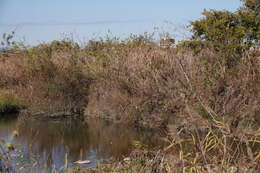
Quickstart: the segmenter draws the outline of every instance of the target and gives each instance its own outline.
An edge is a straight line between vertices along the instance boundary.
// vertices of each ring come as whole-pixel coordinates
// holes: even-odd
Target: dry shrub
[[[94,116],[111,119],[115,121],[124,122],[151,127],[168,126],[170,143],[169,144],[170,150],[177,145],[176,151],[179,151],[186,156],[185,160],[192,166],[195,157],[198,165],[215,164],[228,170],[233,165],[255,170],[260,168],[255,167],[259,161],[259,124],[260,106],[259,102],[260,94],[259,90],[260,84],[260,74],[259,69],[260,64],[259,57],[253,56],[248,52],[238,57],[235,66],[230,67],[226,64],[229,59],[222,58],[222,54],[209,50],[203,50],[197,56],[190,52],[179,52],[174,49],[164,50],[154,46],[141,46],[139,47],[124,49],[113,54],[104,63],[104,73],[91,87],[89,97],[89,103],[86,109],[86,116]],[[176,133],[170,133],[172,131]]]
[[[132,121],[146,119],[161,120],[167,120],[177,114],[180,115],[189,107],[199,114],[204,118],[212,119],[211,114],[215,114],[219,117],[230,118],[234,120],[242,116],[246,117],[250,116],[257,121],[257,116],[259,103],[258,99],[259,79],[257,79],[259,62],[255,57],[251,57],[247,55],[240,59],[237,66],[231,69],[225,67],[225,59],[222,59],[217,53],[207,50],[194,57],[190,52],[182,53],[178,53],[173,50],[164,51],[156,47],[147,47],[132,48],[125,49],[111,56],[105,63],[104,74],[92,87],[90,94],[90,102],[86,110],[88,115],[104,115],[113,116],[113,119],[127,119]]]
[[[3,88],[9,88],[15,91],[24,102],[28,109],[33,112],[38,111],[50,112],[65,111],[72,111],[78,113],[82,112],[83,108],[87,102],[87,91],[92,79],[88,73],[88,69],[85,69],[86,62],[82,60],[84,55],[77,45],[61,41],[61,42],[56,41],[50,44],[42,44],[36,47],[20,50],[16,54],[10,53],[1,54],[0,75],[1,73],[0,86]]]

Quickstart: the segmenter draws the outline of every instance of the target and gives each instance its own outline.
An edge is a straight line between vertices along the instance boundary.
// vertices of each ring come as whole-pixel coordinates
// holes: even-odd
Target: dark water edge
[[[20,121],[14,116],[4,116],[0,121],[0,139],[4,140],[5,143],[12,144],[16,150],[9,152],[12,165],[15,165],[15,169],[29,169],[38,171],[42,170],[49,171],[54,168],[60,168],[67,164],[68,168],[77,165],[73,162],[80,160],[89,160],[90,164],[83,164],[79,167],[91,168],[95,167],[100,163],[105,163],[114,160],[118,160],[128,156],[131,151],[137,147],[152,148],[160,148],[163,143],[161,139],[163,132],[158,132],[158,130],[145,129],[132,127],[120,124],[114,124],[104,120],[94,119],[89,119],[86,123],[76,120],[50,121]]]

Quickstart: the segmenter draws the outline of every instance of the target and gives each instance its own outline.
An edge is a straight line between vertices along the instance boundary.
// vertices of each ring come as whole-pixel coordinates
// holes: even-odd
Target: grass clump
[[[0,114],[13,113],[15,113],[19,111],[22,107],[21,103],[18,100],[17,96],[12,92],[8,90],[6,90],[0,89]]]

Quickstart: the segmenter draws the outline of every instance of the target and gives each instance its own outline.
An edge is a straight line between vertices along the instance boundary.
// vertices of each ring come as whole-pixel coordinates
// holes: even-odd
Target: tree
[[[254,12],[260,13],[260,0],[242,0],[243,5],[242,6],[240,9],[241,10],[252,11],[256,11]]]
[[[242,0],[244,5],[235,12],[224,11],[210,10],[206,10],[202,13],[204,17],[201,19],[191,22],[192,39],[195,41],[207,41],[211,43],[217,50],[225,51],[229,50],[233,51],[238,52],[248,49],[253,46],[257,46],[259,44],[260,34],[260,19],[259,8],[260,0]]]

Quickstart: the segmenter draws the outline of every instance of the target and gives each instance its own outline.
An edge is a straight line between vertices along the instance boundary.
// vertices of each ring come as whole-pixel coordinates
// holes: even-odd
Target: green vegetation
[[[18,101],[18,99],[15,94],[10,91],[6,90],[0,90],[0,115],[2,114],[9,113],[13,113],[17,112],[22,108],[22,104]]]
[[[259,50],[260,42],[260,17],[259,8],[260,4],[259,0],[243,0],[243,5],[235,12],[211,10],[204,10],[202,14],[203,14],[203,18],[194,21],[190,23],[190,27],[192,34],[192,40],[184,41],[180,44],[180,48],[184,47],[189,48],[195,52],[196,54],[202,50],[206,48],[214,49],[219,52],[222,52],[221,57],[228,59],[227,63],[229,67],[233,66],[242,53],[248,50],[253,50],[251,49]]]
[[[260,31],[260,22],[259,4],[260,4],[259,0],[245,0],[243,6],[235,12],[210,10],[210,11],[205,10],[202,14],[204,15],[204,18],[191,22],[192,31],[194,40],[202,40],[209,41],[216,49],[226,51],[228,50],[232,52],[240,52],[248,49],[253,46],[259,44],[260,35],[259,31]]]

